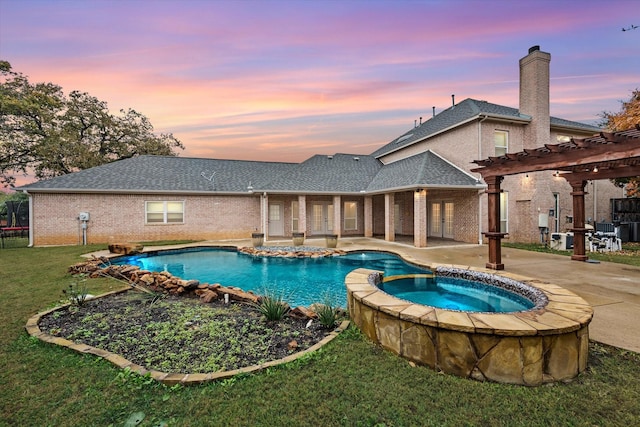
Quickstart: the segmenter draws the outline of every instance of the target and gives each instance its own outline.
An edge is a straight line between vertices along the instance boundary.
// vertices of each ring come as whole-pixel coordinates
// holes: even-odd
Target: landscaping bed
[[[71,305],[42,316],[38,325],[42,332],[115,353],[134,363],[149,369],[174,373],[206,373],[231,370],[260,364],[280,359],[313,346],[333,331],[317,321],[288,315],[278,321],[268,321],[254,305],[244,302],[216,300],[205,304],[200,299],[167,295],[160,298],[156,295],[132,290],[126,292],[85,301],[80,305]]]

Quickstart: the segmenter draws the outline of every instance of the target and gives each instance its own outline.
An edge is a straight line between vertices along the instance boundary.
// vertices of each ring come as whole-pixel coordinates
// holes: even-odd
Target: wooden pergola
[[[635,128],[617,132],[603,132],[592,137],[554,144],[550,144],[516,153],[508,153],[502,156],[473,161],[479,166],[471,171],[480,173],[487,185],[488,203],[488,231],[483,234],[487,237],[489,245],[489,261],[485,267],[497,270],[505,269],[501,257],[501,240],[506,234],[500,232],[500,185],[504,176],[547,170],[558,171],[560,176],[566,179],[572,188],[574,223],[572,230],[574,234],[574,252],[571,259],[581,261],[587,261],[585,242],[585,206],[584,199],[586,182],[590,180],[608,179],[640,176],[640,124],[636,124]]]

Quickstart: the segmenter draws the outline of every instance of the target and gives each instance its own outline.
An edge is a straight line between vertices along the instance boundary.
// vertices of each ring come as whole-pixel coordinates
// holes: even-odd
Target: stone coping
[[[260,364],[227,371],[223,371],[208,373],[169,373],[148,369],[143,366],[134,363],[117,354],[81,343],[77,343],[61,337],[56,337],[43,332],[39,327],[39,323],[42,317],[55,311],[70,307],[70,302],[36,314],[28,319],[25,328],[28,334],[42,341],[69,348],[82,354],[91,354],[101,357],[122,369],[128,369],[143,376],[149,374],[151,378],[169,386],[177,384],[188,385],[195,385],[207,382],[226,379],[241,374],[253,373],[268,368],[291,362],[319,349],[337,337],[339,333],[346,329],[350,323],[347,319],[320,341],[307,349],[292,354],[282,359],[270,361]],[[99,295],[93,298],[101,298],[129,291],[130,287]]]
[[[354,299],[365,305],[399,319],[428,326],[462,332],[509,336],[557,335],[579,330],[589,324],[593,316],[593,309],[586,301],[574,293],[556,285],[504,272],[498,274],[492,270],[455,265],[433,264],[428,267],[435,271],[445,269],[465,270],[509,279],[539,290],[547,300],[546,304],[539,304],[529,310],[510,313],[465,312],[432,307],[403,300],[386,293],[376,286],[377,276],[382,272],[362,268],[352,271],[346,278],[347,291],[353,294]]]

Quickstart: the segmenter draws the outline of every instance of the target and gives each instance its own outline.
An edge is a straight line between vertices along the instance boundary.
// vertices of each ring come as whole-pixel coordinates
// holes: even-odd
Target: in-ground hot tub
[[[532,300],[534,305],[533,309],[509,313],[469,312],[432,307],[403,300],[390,295],[381,290],[382,274],[378,271],[366,269],[355,270],[346,276],[347,302],[351,319],[371,340],[409,360],[444,372],[478,380],[534,386],[552,382],[572,379],[586,369],[588,352],[588,327],[593,315],[592,306],[575,294],[554,284],[533,283],[532,279],[507,274],[497,275],[492,271],[481,269],[467,269],[456,266],[431,265],[434,274],[462,278],[508,289]]]

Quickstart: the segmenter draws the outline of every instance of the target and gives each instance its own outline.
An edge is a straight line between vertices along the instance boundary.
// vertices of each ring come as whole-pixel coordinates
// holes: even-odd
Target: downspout
[[[482,245],[483,241],[482,232],[482,207],[481,198],[483,193],[479,191],[478,196],[478,244]],[[484,121],[489,117],[485,114],[484,117],[479,120],[478,125],[478,159],[482,161],[482,136],[481,138],[482,132],[482,122]]]
[[[28,195],[29,207],[29,240],[28,247],[33,247],[34,242],[33,233],[33,200],[32,195],[27,192],[29,191],[23,190],[23,193]]]

